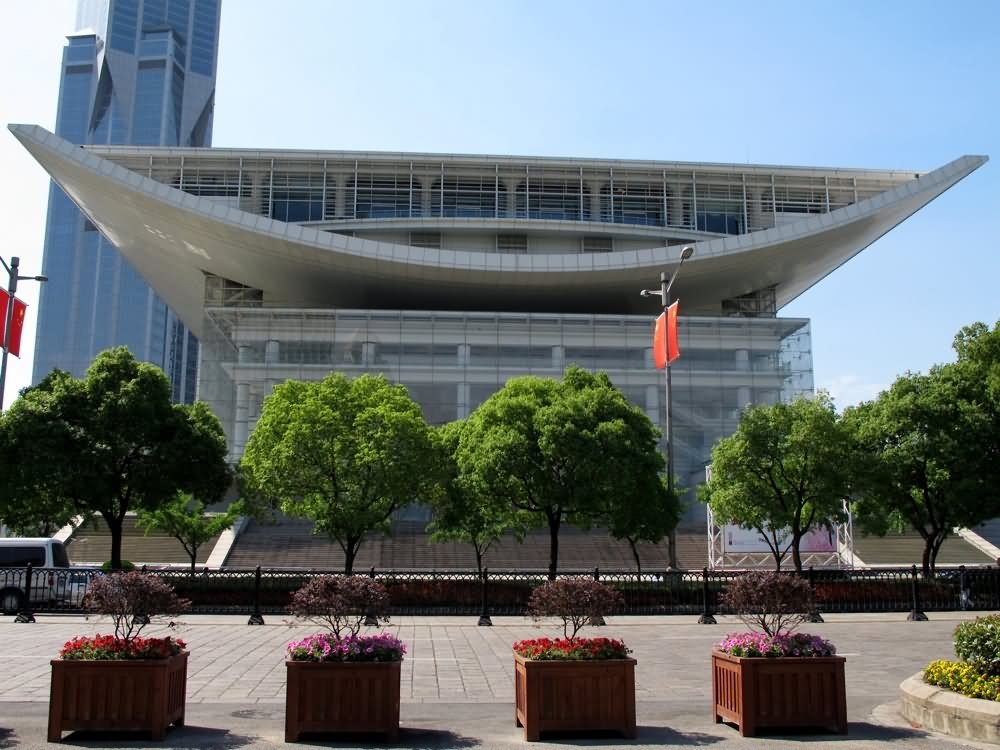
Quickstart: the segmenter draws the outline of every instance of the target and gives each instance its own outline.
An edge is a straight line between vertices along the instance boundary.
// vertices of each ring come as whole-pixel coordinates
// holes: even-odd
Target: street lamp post
[[[8,296],[5,325],[3,329],[4,335],[2,358],[0,362],[0,412],[3,407],[10,341],[14,310],[15,293],[17,289],[17,281],[22,280],[32,280],[43,282],[48,280],[46,276],[39,275],[33,276],[18,276],[19,257],[13,256],[9,267],[1,257],[0,262],[8,274],[8,284],[7,288]]]
[[[667,481],[668,491],[672,494],[674,490],[674,463],[672,417],[671,374],[671,365],[669,359],[669,352],[665,345],[664,350],[668,356],[664,366],[665,372],[665,410],[664,433],[667,451]],[[664,315],[667,315],[671,303],[670,298],[670,291],[684,261],[690,258],[694,253],[694,246],[687,245],[681,249],[678,263],[669,277],[665,271],[660,274],[660,290],[642,290],[641,296],[646,297],[656,295],[660,296]],[[677,568],[676,531],[671,529],[669,540],[669,564],[671,568]],[[669,336],[668,326],[664,325],[664,338]]]

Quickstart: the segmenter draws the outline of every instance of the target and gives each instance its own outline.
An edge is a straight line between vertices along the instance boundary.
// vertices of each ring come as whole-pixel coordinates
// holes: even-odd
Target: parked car
[[[25,599],[25,568],[30,563],[33,569],[30,601],[34,604],[51,604],[59,606],[78,606],[86,589],[87,575],[74,572],[71,568],[69,557],[64,544],[60,541],[49,538],[12,537],[0,539],[0,611],[6,615],[16,614],[23,606]]]

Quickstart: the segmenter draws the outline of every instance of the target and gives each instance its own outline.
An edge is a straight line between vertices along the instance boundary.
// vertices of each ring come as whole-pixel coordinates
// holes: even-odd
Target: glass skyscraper
[[[221,0],[80,0],[75,33],[69,36],[63,55],[56,133],[72,143],[90,145],[182,146],[198,147],[211,145]],[[87,220],[59,187],[51,185],[43,264],[49,282],[42,287],[34,360],[33,383],[56,367],[80,376],[98,352],[112,346],[126,344],[138,358],[162,366],[171,380],[174,400],[189,402],[195,398],[199,341],[94,224]]]

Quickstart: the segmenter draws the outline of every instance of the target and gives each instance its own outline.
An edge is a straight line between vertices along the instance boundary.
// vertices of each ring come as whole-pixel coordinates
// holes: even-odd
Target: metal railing
[[[813,588],[816,613],[909,612],[909,619],[920,619],[925,611],[1000,610],[1000,568],[940,568],[934,577],[923,577],[915,565],[907,568],[844,570],[815,568],[804,572]],[[438,571],[372,569],[358,572],[372,576],[387,587],[391,603],[390,614],[423,615],[476,615],[488,621],[491,615],[524,615],[532,589],[547,581],[547,570],[532,570]],[[171,584],[179,596],[191,600],[191,613],[251,615],[251,621],[262,621],[264,615],[288,614],[291,594],[315,575],[340,575],[341,570],[256,569],[219,569],[143,568]],[[719,603],[727,582],[740,574],[735,571],[651,571],[638,575],[633,571],[606,571],[596,569],[563,571],[560,576],[591,576],[620,591],[625,602],[617,615],[699,615],[702,621],[711,622],[713,614],[729,614]],[[0,568],[0,612],[28,622],[36,612],[81,612],[89,580],[106,573],[94,568]],[[23,594],[30,586],[31,596]]]

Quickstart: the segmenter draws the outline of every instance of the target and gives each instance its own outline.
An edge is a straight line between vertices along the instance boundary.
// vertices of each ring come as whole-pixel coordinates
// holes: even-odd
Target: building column
[[[250,385],[246,382],[237,383],[236,394],[235,424],[233,452],[236,457],[241,456],[246,446],[249,432],[249,407]]]
[[[747,386],[739,386],[737,389],[737,408],[741,411],[751,404],[751,389]]]
[[[600,180],[590,180],[586,182],[590,189],[589,206],[589,215],[588,219],[591,221],[601,221],[601,192],[604,182]]]
[[[517,204],[517,189],[520,182],[519,178],[506,177],[502,179],[505,187],[507,200],[505,218],[516,218]]]
[[[430,217],[432,214],[432,203],[435,178],[426,176],[419,177],[420,189],[420,195],[421,217]]]
[[[264,175],[258,174],[254,174],[250,176],[250,201],[248,206],[241,205],[241,209],[257,215],[269,215],[263,204],[263,185]]]
[[[734,354],[735,362],[735,366],[738,371],[750,371],[749,351],[744,349],[737,349]]]
[[[457,359],[457,366],[460,368],[464,368],[468,366],[471,352],[471,346],[468,344],[458,344],[456,353]]]
[[[561,345],[552,346],[552,368],[563,372],[565,365],[565,347]]]
[[[238,358],[237,360],[239,364],[244,364],[252,362],[252,348],[248,345],[239,345],[238,350]]]
[[[362,345],[362,363],[366,366],[372,365],[376,362],[378,346],[376,342],[372,341],[365,341]]]
[[[469,409],[471,394],[471,387],[469,383],[465,382],[457,383],[456,390],[456,400],[457,404],[456,415],[458,419],[464,419],[469,416],[470,409]]]
[[[749,231],[763,228],[762,215],[762,190],[759,188],[751,188],[747,191],[748,195],[748,221],[750,225],[746,230]]]
[[[669,212],[668,221],[668,226],[681,227],[685,227],[684,214],[683,186],[678,184],[668,184],[668,192],[669,196],[668,207]]]
[[[340,219],[349,218],[347,214],[346,194],[348,177],[345,175],[336,175],[335,179],[336,183],[335,190],[335,218]]]
[[[279,362],[280,354],[280,344],[278,340],[271,339],[266,342],[265,355],[265,362],[268,364],[274,364]]]
[[[661,426],[663,416],[660,412],[659,401],[660,403],[660,394],[662,390],[659,386],[652,385],[646,386],[645,393],[645,413],[654,424]]]

